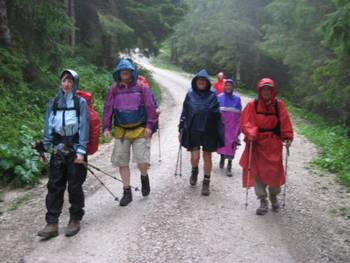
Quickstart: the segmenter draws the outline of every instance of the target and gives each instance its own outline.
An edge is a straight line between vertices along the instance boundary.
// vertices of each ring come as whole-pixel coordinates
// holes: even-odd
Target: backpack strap
[[[57,111],[59,110],[66,111],[74,110],[76,111],[76,115],[78,119],[78,123],[80,124],[80,97],[75,95],[73,97],[74,106],[72,107],[58,107],[58,105],[59,97],[55,97],[54,101],[53,102],[53,106],[52,110],[55,117],[57,115]],[[65,125],[64,123],[63,125]]]
[[[272,115],[274,115],[278,117],[279,120],[279,102],[276,98],[274,105],[275,109],[275,112],[274,113],[268,112],[259,112],[258,109],[258,105],[259,101],[260,100],[256,99],[254,101],[255,110],[256,114],[267,115],[267,116]]]
[[[58,107],[58,103],[59,97],[55,97],[55,99],[53,101],[53,112],[54,116],[56,116]]]
[[[278,136],[280,136],[281,132],[280,133],[280,128],[281,124],[280,119],[279,100],[277,98],[274,103],[275,113],[258,112],[257,107],[258,109],[258,99],[255,99],[254,103],[255,107],[256,114],[260,114],[264,115],[269,116],[273,115],[277,117],[278,121],[275,127],[271,129],[265,129],[259,128],[259,132],[273,132]]]
[[[81,116],[80,111],[80,97],[79,97],[75,95],[73,98],[74,104],[74,108],[76,112],[76,115],[78,119],[78,123],[80,126],[80,114]]]

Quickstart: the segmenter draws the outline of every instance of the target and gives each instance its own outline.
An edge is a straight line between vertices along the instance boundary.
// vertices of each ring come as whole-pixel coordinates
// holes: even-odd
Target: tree
[[[11,44],[11,38],[10,31],[8,25],[7,13],[7,9],[5,0],[0,0],[0,45],[1,43],[6,46],[10,46]]]

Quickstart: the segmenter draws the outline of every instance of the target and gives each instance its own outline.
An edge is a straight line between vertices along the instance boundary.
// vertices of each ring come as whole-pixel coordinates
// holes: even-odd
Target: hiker
[[[245,136],[245,140],[246,144],[244,152],[241,158],[240,163],[243,169],[243,187],[249,187],[254,186],[256,195],[260,202],[260,206],[256,211],[257,215],[265,215],[268,211],[269,205],[267,199],[268,195],[266,190],[268,187],[269,197],[273,211],[279,211],[278,195],[281,191],[281,187],[285,182],[285,177],[282,159],[283,142],[289,147],[293,139],[293,127],[286,108],[283,101],[276,99],[276,89],[274,81],[268,78],[264,78],[259,81],[257,85],[258,98],[248,103],[244,109],[241,116],[241,129]],[[251,172],[248,178],[249,155],[250,145],[252,145]]]
[[[203,149],[204,169],[204,178],[202,186],[202,195],[207,196],[210,194],[210,179],[212,167],[212,153],[224,145],[224,128],[221,119],[218,100],[215,94],[211,89],[211,84],[207,70],[201,70],[193,79],[191,84],[192,88],[187,94],[183,104],[183,108],[179,125],[179,137],[181,145],[191,152],[191,157],[192,171],[190,179],[190,185],[195,186],[197,182],[199,170],[198,167],[200,159],[200,150]]]
[[[58,224],[64,200],[64,195],[68,183],[69,201],[71,205],[69,210],[70,216],[69,222],[65,232],[66,237],[73,236],[79,232],[80,228],[80,223],[84,214],[84,193],[82,187],[87,175],[87,170],[84,164],[87,160],[87,145],[89,141],[89,131],[88,108],[86,100],[80,97],[76,96],[77,89],[79,85],[79,76],[74,70],[64,70],[60,77],[59,91],[55,99],[51,100],[48,105],[45,121],[43,144],[46,158],[51,145],[53,149],[49,165],[49,179],[47,185],[48,192],[46,198],[46,209],[47,207],[46,220],[47,224],[44,229],[38,232],[39,237],[48,238],[57,236],[59,228]]]
[[[152,131],[153,134],[157,132],[158,129],[159,131],[159,117],[161,113],[161,111],[158,103],[156,97],[152,91],[151,89],[152,97],[156,110],[157,121]],[[149,83],[145,77],[140,75],[138,77],[138,81],[140,85],[147,88],[148,86],[150,89]]]
[[[219,95],[224,92],[225,78],[225,76],[223,72],[221,72],[217,74],[217,82],[215,82],[213,86],[215,90],[217,95]]]
[[[229,160],[228,161],[227,170],[227,176],[232,178],[232,161],[235,156],[236,149],[239,143],[240,127],[240,118],[242,107],[241,103],[241,99],[238,95],[234,94],[235,86],[235,82],[231,79],[226,79],[225,81],[224,92],[218,96],[218,102],[219,100],[221,114],[225,129],[225,146],[217,150],[218,154],[220,154],[220,168],[223,169],[225,165],[225,159]]]
[[[108,140],[112,134],[115,139],[115,143],[111,159],[113,166],[118,167],[123,181],[123,196],[120,202],[120,206],[127,206],[132,200],[132,191],[130,185],[130,170],[129,166],[130,160],[130,152],[132,147],[133,153],[133,157],[137,164],[141,174],[142,196],[148,196],[150,192],[150,185],[148,171],[150,164],[150,142],[152,135],[152,131],[157,121],[156,111],[150,88],[138,80],[138,72],[133,63],[127,59],[122,59],[113,72],[113,77],[116,83],[109,88],[105,101],[104,108],[104,135]]]

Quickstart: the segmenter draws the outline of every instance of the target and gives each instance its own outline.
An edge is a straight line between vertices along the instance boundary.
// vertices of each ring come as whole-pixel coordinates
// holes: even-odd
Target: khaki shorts
[[[129,166],[131,153],[131,146],[132,148],[133,158],[133,162],[136,162],[138,164],[150,164],[150,141],[145,138],[138,138],[140,139],[130,140],[125,139],[122,141],[119,139],[115,139],[114,149],[111,157],[111,161],[114,166],[119,167],[124,167]]]

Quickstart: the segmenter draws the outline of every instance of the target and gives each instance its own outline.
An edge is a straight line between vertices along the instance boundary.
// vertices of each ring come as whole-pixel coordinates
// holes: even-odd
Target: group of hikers
[[[273,80],[264,77],[257,85],[258,96],[242,110],[241,98],[237,94],[235,80],[226,79],[223,73],[218,73],[218,82],[212,86],[207,70],[201,70],[193,79],[189,90],[185,98],[178,128],[180,145],[190,151],[192,171],[190,177],[190,185],[195,186],[198,179],[201,150],[204,163],[204,175],[201,194],[205,196],[210,195],[210,179],[212,171],[212,153],[217,152],[220,156],[220,168],[224,168],[227,159],[226,175],[232,177],[232,163],[237,147],[241,144],[239,138],[241,131],[245,136],[245,149],[240,161],[243,171],[243,186],[247,188],[254,186],[257,197],[260,201],[260,205],[256,212],[259,216],[266,214],[269,207],[268,196],[274,211],[279,211],[278,196],[285,181],[285,177],[282,159],[283,143],[289,147],[293,139],[293,130],[291,122],[283,102],[276,99],[276,88]],[[81,221],[84,215],[84,194],[82,186],[86,178],[88,170],[93,173],[89,167],[87,156],[97,151],[99,128],[99,124],[92,106],[92,95],[79,89],[79,76],[74,70],[64,70],[60,77],[57,96],[49,102],[45,120],[44,136],[42,147],[42,157],[46,160],[48,151],[53,148],[49,164],[49,179],[47,185],[48,192],[46,198],[46,226],[37,234],[41,237],[48,238],[57,236],[59,232],[58,224],[63,205],[65,189],[68,185],[70,219],[65,232],[66,237],[73,236],[79,232]],[[160,111],[146,79],[138,75],[138,71],[131,59],[122,59],[116,66],[113,72],[114,83],[108,89],[104,104],[103,123],[103,132],[106,139],[114,138],[114,146],[111,158],[112,165],[118,168],[123,186],[123,195],[120,201],[120,206],[126,206],[133,200],[130,182],[130,169],[131,149],[133,161],[137,163],[140,172],[141,190],[143,196],[148,196],[151,190],[149,177],[151,138],[157,128]]]

